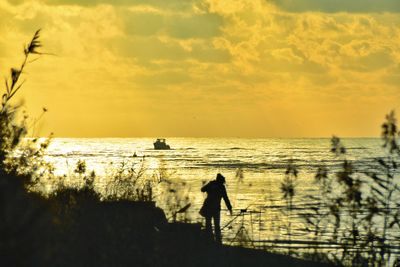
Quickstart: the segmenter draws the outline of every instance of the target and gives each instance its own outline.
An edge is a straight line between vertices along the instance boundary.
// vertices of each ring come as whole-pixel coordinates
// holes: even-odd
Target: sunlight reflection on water
[[[68,138],[55,138],[51,143],[45,159],[52,162],[56,168],[56,173],[60,175],[66,174],[68,178],[74,177],[73,171],[78,160],[85,160],[89,170],[94,170],[99,177],[94,186],[100,193],[109,182],[106,174],[113,168],[124,161],[128,161],[138,163],[144,159],[147,175],[151,176],[158,168],[161,160],[171,174],[172,179],[184,181],[190,189],[189,193],[192,203],[190,214],[193,221],[202,221],[198,212],[205,196],[199,191],[203,182],[214,179],[216,174],[220,172],[226,177],[228,193],[237,215],[240,209],[247,209],[243,216],[239,216],[232,222],[231,227],[224,228],[223,232],[227,240],[237,237],[238,232],[248,235],[251,239],[260,240],[285,239],[285,232],[282,227],[287,219],[277,207],[284,205],[280,191],[280,185],[288,162],[292,159],[299,170],[299,174],[294,202],[295,206],[306,208],[312,201],[305,196],[314,193],[316,189],[313,180],[317,167],[324,164],[333,168],[337,168],[338,160],[330,151],[330,139],[276,139],[170,138],[166,141],[171,145],[172,150],[153,150],[153,138],[138,138],[124,139],[112,138],[100,139]],[[344,139],[343,141],[348,150],[347,158],[353,160],[360,166],[383,154],[380,139]],[[293,229],[293,239],[304,240],[304,220],[294,213],[290,219]],[[229,216],[223,210],[221,226],[225,225],[234,218]],[[244,178],[240,181],[235,177],[238,169],[242,169]],[[73,180],[66,183],[74,184]]]

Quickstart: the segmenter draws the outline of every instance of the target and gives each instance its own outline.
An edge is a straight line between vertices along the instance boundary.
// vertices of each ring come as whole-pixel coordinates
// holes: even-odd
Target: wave
[[[121,155],[117,155],[113,153],[88,153],[76,152],[72,152],[70,153],[62,153],[46,154],[47,157],[58,157],[62,158],[73,157],[73,158],[80,157],[121,157]]]
[[[237,150],[241,150],[252,151],[256,150],[255,148],[251,148],[235,147],[231,147],[227,148],[212,148],[207,150],[216,151],[224,151]]]
[[[218,168],[237,169],[241,168],[242,169],[263,169],[268,170],[268,169],[272,170],[277,169],[281,170],[286,169],[288,165],[284,163],[263,163],[235,162],[212,162],[208,163],[197,163],[196,165],[199,167],[214,167]],[[320,166],[320,164],[315,164],[305,163],[303,164],[297,164],[296,166],[300,169],[305,169],[316,168]]]

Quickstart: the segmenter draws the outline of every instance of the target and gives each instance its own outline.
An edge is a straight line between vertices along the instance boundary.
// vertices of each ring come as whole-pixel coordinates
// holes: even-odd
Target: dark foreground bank
[[[1,217],[5,219],[0,222],[1,237],[0,251],[1,266],[329,266],[324,264],[295,259],[287,256],[272,254],[252,249],[226,246],[218,247],[206,237],[198,224],[168,223],[163,211],[155,206],[153,202],[107,201],[99,201],[97,196],[91,189],[75,190],[69,189],[59,192],[51,198],[44,198],[34,193],[27,193],[20,178],[13,177],[5,177],[3,172],[1,188]]]

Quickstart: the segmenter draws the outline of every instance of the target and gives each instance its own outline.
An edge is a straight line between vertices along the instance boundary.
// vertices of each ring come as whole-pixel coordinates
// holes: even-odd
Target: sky
[[[40,116],[43,106],[49,110],[35,126],[36,134],[45,136],[51,132],[60,137],[234,137],[253,138],[276,137],[361,137],[380,136],[380,127],[386,114],[395,109],[399,115],[400,98],[400,1],[396,0],[136,0],[46,0],[38,1],[0,0],[0,75],[7,77],[10,67],[18,66],[23,58],[22,49],[37,29],[41,28],[42,51],[53,54],[43,56],[28,66],[25,73],[26,82],[20,92],[20,99],[32,120]]]

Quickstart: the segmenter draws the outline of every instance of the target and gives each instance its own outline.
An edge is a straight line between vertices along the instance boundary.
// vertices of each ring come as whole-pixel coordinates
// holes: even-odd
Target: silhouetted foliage
[[[294,164],[292,160],[289,163],[285,172],[285,176],[280,188],[284,198],[286,202],[286,210],[284,211],[286,215],[287,219],[286,224],[286,228],[289,241],[289,244],[291,241],[291,234],[292,236],[291,229],[292,220],[291,218],[293,207],[293,199],[295,195],[295,190],[298,173],[297,167]],[[290,246],[288,251],[290,255],[291,252],[290,248]]]
[[[51,221],[46,213],[46,202],[39,194],[26,192],[43,176],[52,174],[52,170],[46,162],[42,160],[42,155],[48,144],[48,140],[24,139],[28,131],[27,122],[28,117],[24,114],[20,122],[17,121],[17,116],[21,106],[10,102],[25,82],[19,82],[31,55],[40,53],[37,48],[41,47],[39,40],[40,30],[37,30],[24,52],[24,60],[19,68],[11,68],[10,77],[5,79],[5,91],[2,97],[2,104],[0,112],[0,224],[0,259],[6,266],[13,263],[13,260],[19,259],[18,265],[30,265],[29,260],[38,255],[40,249],[39,240],[36,236],[35,231],[44,231]]]
[[[386,116],[386,120],[382,127],[382,134],[383,148],[387,150],[387,155],[375,159],[372,166],[366,170],[355,167],[352,161],[346,159],[346,149],[339,138],[334,136],[332,140],[332,152],[341,159],[340,169],[334,173],[333,177],[329,175],[329,170],[325,167],[321,167],[317,170],[316,181],[319,186],[320,196],[308,196],[316,201],[316,206],[322,207],[314,209],[314,213],[308,213],[304,214],[308,231],[313,228],[315,241],[321,237],[319,224],[323,224],[325,228],[333,228],[332,244],[338,244],[340,249],[330,255],[333,259],[347,266],[387,266],[391,257],[394,238],[399,239],[400,220],[398,208],[400,188],[398,182],[399,154],[399,148],[397,139],[399,135],[397,128],[395,115],[393,111]],[[318,255],[318,246],[314,252]],[[389,229],[392,236],[389,236]]]

